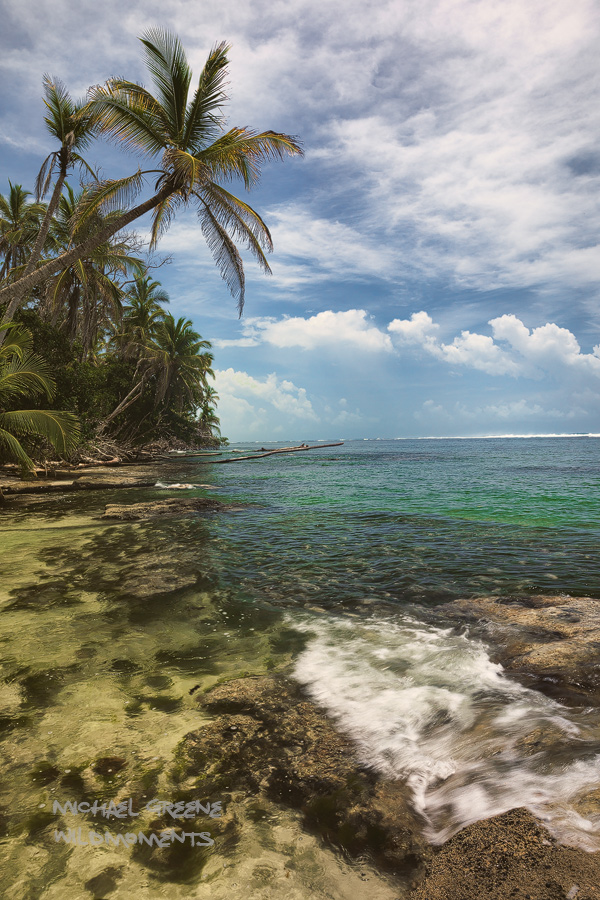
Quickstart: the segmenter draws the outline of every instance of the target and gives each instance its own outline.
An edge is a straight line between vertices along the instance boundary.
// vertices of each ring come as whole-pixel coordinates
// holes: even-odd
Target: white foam
[[[170,483],[157,482],[154,486],[160,489],[179,490],[186,490],[193,489],[197,487],[197,485],[182,483],[176,483],[168,484]]]
[[[467,824],[524,805],[545,822],[558,837],[590,850],[600,849],[600,814],[584,816],[576,807],[588,791],[600,785],[600,754],[594,751],[600,744],[600,715],[577,713],[505,676],[501,666],[492,662],[483,644],[407,616],[397,616],[394,620],[290,616],[290,623],[311,636],[295,664],[294,676],[305,686],[314,700],[324,707],[340,729],[354,739],[362,763],[391,779],[404,779],[411,790],[414,805],[426,821],[427,838],[440,844]],[[533,738],[550,734],[554,742],[532,745]]]

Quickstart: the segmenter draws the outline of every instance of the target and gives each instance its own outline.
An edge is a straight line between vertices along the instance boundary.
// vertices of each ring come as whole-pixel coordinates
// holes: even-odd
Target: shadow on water
[[[170,797],[174,789],[169,773],[174,750],[183,736],[202,721],[193,692],[244,673],[263,674],[289,661],[299,637],[282,620],[282,613],[266,604],[252,605],[244,593],[223,585],[219,562],[211,552],[211,520],[197,516],[132,524],[85,523],[83,529],[53,528],[52,516],[20,557],[20,581],[12,588],[5,578],[5,601],[1,607],[3,674],[0,684],[0,736],[4,750],[2,786],[8,809],[2,820],[8,839],[0,850],[8,884],[19,882],[25,848],[33,842],[41,854],[28,879],[31,896],[41,896],[45,885],[67,876],[65,859],[75,852],[79,861],[77,886],[63,896],[80,897],[82,884],[107,885],[117,876],[91,878],[85,849],[56,846],[53,829],[76,825],[98,826],[93,819],[71,821],[50,813],[52,799],[95,801],[120,794],[133,797],[142,805],[158,792]],[[210,855],[175,843],[168,853],[121,851],[122,870],[139,881],[141,872],[158,884],[190,883],[201,876]],[[233,852],[224,838],[219,853]],[[147,815],[141,826],[152,831]]]

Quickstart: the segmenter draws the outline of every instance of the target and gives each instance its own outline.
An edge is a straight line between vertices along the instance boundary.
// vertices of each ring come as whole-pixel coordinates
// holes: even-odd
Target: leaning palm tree
[[[220,427],[220,419],[213,408],[207,401],[200,410],[199,421],[202,431],[212,438],[220,438],[221,434]]]
[[[258,133],[241,126],[224,131],[222,109],[226,102],[227,45],[221,43],[210,52],[195,91],[190,93],[192,73],[179,39],[165,30],[151,29],[141,38],[155,95],[141,85],[122,78],[111,78],[105,85],[90,88],[88,111],[100,132],[159,166],[121,179],[97,182],[89,191],[70,250],[0,291],[0,302],[9,300],[9,311],[16,309],[27,292],[57,270],[66,267],[148,212],[153,212],[150,245],[154,246],[180,206],[194,205],[198,213],[202,230],[221,273],[238,303],[240,315],[244,305],[244,271],[236,241],[248,247],[266,272],[270,271],[265,254],[272,249],[271,235],[262,219],[249,205],[226,190],[223,184],[240,177],[248,189],[257,182],[263,162],[303,152],[295,138],[270,131]],[[154,176],[154,194],[126,212],[90,237],[82,237],[88,219],[100,209],[105,210],[131,203],[150,175]]]
[[[0,352],[0,453],[20,464],[23,474],[34,471],[35,465],[21,443],[24,438],[42,437],[59,453],[68,454],[75,448],[80,436],[80,427],[77,418],[72,413],[49,410],[7,410],[6,406],[13,406],[18,398],[44,395],[50,400],[54,395],[56,386],[48,365],[43,359],[32,352],[32,337],[29,330],[13,323],[3,322],[0,326],[7,336]]]
[[[148,344],[146,356],[157,378],[156,404],[172,405],[179,413],[186,406],[201,402],[207,382],[207,378],[214,375],[212,368],[213,356],[210,352],[211,344],[200,336],[193,328],[191,321],[180,317],[176,322],[172,315],[168,314],[157,328],[155,339]]]
[[[154,408],[171,406],[176,412],[182,412],[186,406],[196,406],[201,405],[209,377],[215,377],[212,369],[213,355],[209,352],[211,344],[194,331],[191,321],[181,318],[177,321],[168,313],[157,327],[153,338],[149,340],[143,349],[137,363],[135,383],[132,388],[103,422],[101,427],[102,431],[119,415],[139,400],[150,382],[154,385]]]

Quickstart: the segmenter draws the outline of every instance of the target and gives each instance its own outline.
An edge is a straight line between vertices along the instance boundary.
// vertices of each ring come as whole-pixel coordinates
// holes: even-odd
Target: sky
[[[600,4],[591,0],[316,0],[129,0],[1,0],[0,192],[8,189],[8,179],[31,188],[43,158],[55,147],[44,129],[41,84],[45,71],[63,80],[75,97],[114,74],[147,83],[138,36],[149,26],[168,28],[178,34],[198,75],[212,45],[225,39],[230,45],[228,124],[293,134],[303,142],[305,156],[266,165],[260,184],[245,198],[262,216],[273,234],[272,277],[264,276],[250,256],[246,258],[246,305],[242,318],[215,268],[193,212],[179,214],[160,244],[155,274],[170,294],[172,314],[187,317],[213,346],[222,431],[232,440],[336,439],[600,432],[600,62]],[[100,142],[87,153],[110,176],[134,172],[139,160]],[[147,223],[140,219],[137,231],[145,237]]]

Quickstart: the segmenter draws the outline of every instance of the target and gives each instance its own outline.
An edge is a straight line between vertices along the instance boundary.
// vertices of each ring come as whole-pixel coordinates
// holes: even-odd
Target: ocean
[[[588,850],[600,849],[600,805],[589,798],[600,787],[600,715],[596,709],[565,706],[507,677],[486,644],[444,617],[444,604],[463,596],[551,594],[600,599],[600,438],[527,438],[347,441],[341,446],[222,465],[196,458],[165,462],[157,488],[134,492],[75,493],[2,512],[2,679],[0,710],[4,836],[0,852],[12,897],[75,898],[100,867],[100,850],[55,842],[53,800],[139,790],[139,783],[161,799],[175,790],[174,760],[182,737],[205,722],[194,694],[231,677],[285,670],[355,743],[360,761],[384,777],[402,780],[432,842],[441,843],[466,824],[525,804],[559,837]],[[261,897],[281,897],[280,868],[294,859],[293,877],[285,876],[286,896],[361,897],[366,862],[357,867],[302,831],[297,814],[274,806],[258,816],[251,797],[231,799],[240,827],[239,841],[214,848],[207,862],[179,880],[121,848],[101,851],[118,871],[110,897],[174,898],[191,896],[224,897],[258,883]],[[133,523],[100,520],[105,503],[212,494],[231,506],[223,512]],[[390,898],[398,892],[372,872],[368,896]],[[524,749],[534,731],[556,736],[534,754]],[[120,760],[107,777],[99,774],[105,759]],[[232,444],[251,453],[261,445]]]

